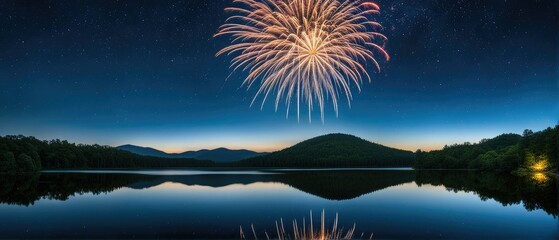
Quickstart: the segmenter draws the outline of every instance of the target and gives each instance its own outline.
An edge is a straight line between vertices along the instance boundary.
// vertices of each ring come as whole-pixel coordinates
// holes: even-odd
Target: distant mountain
[[[219,162],[232,162],[241,160],[257,156],[265,155],[267,153],[261,153],[243,149],[239,150],[232,150],[225,148],[218,148],[216,149],[203,151],[203,152],[198,151],[199,155],[192,158],[203,160],[209,160]]]
[[[188,151],[181,153],[172,153],[168,154],[168,157],[175,158],[196,158],[212,150],[205,149],[201,149],[203,150],[192,151]]]
[[[343,134],[330,134],[307,140],[285,149],[265,155],[252,158],[240,161],[237,165],[249,167],[409,167],[413,166],[414,160],[414,152],[387,147],[351,135]]]
[[[123,150],[134,153],[140,155],[148,156],[161,157],[167,157],[168,154],[162,151],[153,148],[136,146],[134,145],[126,144],[128,145],[124,145],[116,147],[118,149]]]
[[[239,150],[233,150],[225,148],[219,148],[211,150],[206,149],[195,151],[189,151],[181,153],[167,153],[153,148],[137,146],[128,144],[116,147],[118,149],[128,151],[136,154],[148,156],[162,157],[169,158],[191,158],[199,160],[210,160],[216,162],[232,162],[241,160],[266,154],[243,149]]]

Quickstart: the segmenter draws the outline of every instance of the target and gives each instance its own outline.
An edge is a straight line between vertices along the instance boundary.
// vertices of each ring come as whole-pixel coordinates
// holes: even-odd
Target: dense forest
[[[485,139],[476,144],[467,143],[445,146],[442,150],[438,150],[427,152],[417,151],[415,168],[420,169],[467,169],[498,170],[509,171],[516,170],[549,171],[557,168],[559,160],[559,124],[554,128],[548,128],[539,132],[534,132],[530,130],[525,130],[522,136],[515,134],[504,134],[491,139]]]
[[[76,169],[99,168],[134,168],[147,167],[151,168],[170,167],[197,167],[212,166],[214,162],[189,159],[176,159],[142,156],[107,146],[74,144],[59,140],[43,141],[37,139],[33,137],[15,136],[0,137],[0,172],[34,172],[43,169]]]
[[[307,140],[285,149],[265,155],[247,159],[234,164],[234,166],[253,167],[411,167],[414,163],[414,156],[413,152],[386,147],[351,135],[343,134],[329,134]]]

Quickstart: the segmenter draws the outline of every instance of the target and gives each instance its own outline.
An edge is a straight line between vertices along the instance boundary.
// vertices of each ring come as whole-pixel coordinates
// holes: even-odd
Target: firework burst
[[[275,95],[275,110],[283,99],[287,107],[287,117],[293,100],[296,104],[298,117],[301,103],[308,105],[309,121],[313,107],[318,103],[323,121],[325,101],[331,99],[334,110],[338,116],[338,102],[341,94],[346,96],[349,107],[352,97],[351,87],[352,83],[360,92],[363,79],[371,80],[366,64],[371,63],[379,70],[376,54],[380,55],[388,61],[389,57],[382,44],[388,39],[377,30],[382,26],[370,18],[381,10],[376,3],[359,0],[233,0],[242,6],[226,8],[226,11],[234,13],[219,30],[215,36],[227,35],[231,37],[232,44],[217,52],[216,56],[223,54],[236,54],[231,63],[232,71],[239,70],[248,71],[248,75],[242,84],[250,87],[256,82],[260,82],[260,86],[251,104],[255,102],[258,96],[263,96],[262,107],[270,95]]]

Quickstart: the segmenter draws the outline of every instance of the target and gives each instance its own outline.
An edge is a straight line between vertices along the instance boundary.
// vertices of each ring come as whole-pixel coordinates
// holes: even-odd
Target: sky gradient
[[[261,111],[259,104],[249,107],[257,88],[240,87],[247,72],[229,72],[229,57],[215,57],[215,53],[228,44],[229,38],[212,36],[229,15],[224,11],[224,7],[233,6],[232,0],[142,1],[80,1],[0,0],[0,135],[15,134],[31,135],[41,139],[66,139],[72,142],[111,145],[133,144],[153,147],[170,152],[220,147],[243,148],[261,151],[276,150],[315,136],[338,132],[353,134],[374,142],[410,150],[440,148],[446,144],[478,141],[504,133],[520,133],[525,129],[539,130],[559,123],[559,36],[558,2],[554,0],[523,1],[519,0],[475,0],[375,1],[381,6],[381,14],[376,18],[384,27],[382,33],[388,37],[387,50],[391,56],[391,61],[381,63],[381,73],[376,73],[371,65],[372,83],[363,84],[361,93],[355,93],[351,108],[341,101],[339,116],[335,116],[331,103],[326,104],[325,123],[320,122],[320,111],[314,111],[312,124],[305,118],[285,117],[285,105],[276,112],[271,101]]]

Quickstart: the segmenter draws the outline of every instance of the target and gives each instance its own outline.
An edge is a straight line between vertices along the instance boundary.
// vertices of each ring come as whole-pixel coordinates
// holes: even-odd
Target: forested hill
[[[402,150],[386,147],[351,135],[343,134],[330,134],[307,140],[285,149],[265,155],[243,160],[237,163],[237,165],[248,167],[398,167],[413,166],[414,160],[414,152]]]
[[[559,124],[554,128],[548,128],[539,132],[534,132],[530,130],[525,130],[522,136],[515,134],[503,134],[492,139],[485,139],[475,144],[468,143],[445,146],[444,149],[427,152],[418,151],[416,154],[416,163],[415,167],[419,169],[470,169],[493,170],[503,170],[507,171],[521,169],[536,171],[546,171],[556,169],[559,164]]]
[[[210,161],[203,161],[192,159],[173,159],[156,157],[144,156],[139,155],[107,146],[75,144],[60,140],[42,141],[33,137],[15,136],[0,137],[0,173],[5,172],[31,172],[43,169],[57,169],[118,168],[149,168],[172,167],[197,167],[212,166],[214,163]]]

